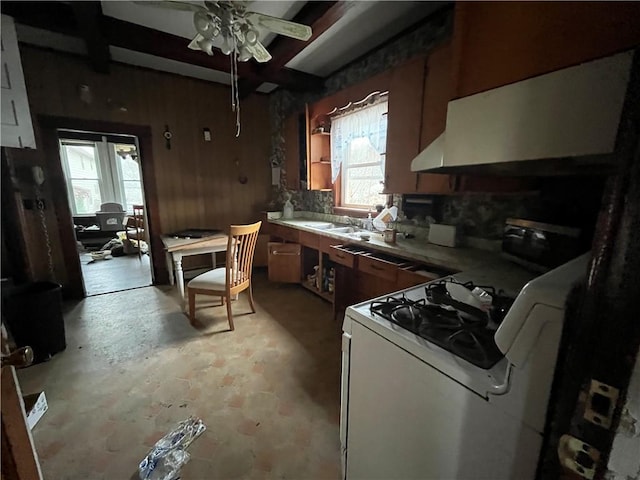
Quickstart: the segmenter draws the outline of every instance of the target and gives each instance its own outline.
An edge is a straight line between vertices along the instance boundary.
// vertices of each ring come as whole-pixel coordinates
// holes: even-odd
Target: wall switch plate
[[[211,132],[209,128],[205,128],[203,129],[204,139],[205,141],[210,142],[211,140]]]

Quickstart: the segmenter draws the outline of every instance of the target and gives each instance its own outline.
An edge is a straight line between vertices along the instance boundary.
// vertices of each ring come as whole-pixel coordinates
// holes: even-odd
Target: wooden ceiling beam
[[[103,30],[101,20],[103,16],[101,4],[99,1],[78,1],[69,3],[76,19],[78,28],[86,44],[89,60],[94,70],[100,73],[109,73],[109,66],[111,59],[109,44],[106,39]]]
[[[229,57],[219,53],[209,56],[202,52],[188,49],[188,39],[125,21],[102,15],[100,19],[100,27],[107,44],[135,51],[228,73],[230,69]],[[71,5],[59,2],[34,2],[2,1],[2,13],[12,16],[18,23],[76,37],[82,37],[81,30]],[[238,63],[239,78],[259,84],[266,82],[273,83],[293,90],[316,89],[322,86],[324,80],[320,77],[286,68],[262,73],[256,62]]]
[[[13,1],[3,1],[0,5],[3,14],[9,15],[14,18],[16,22],[26,25],[68,35],[79,36],[77,20],[70,5],[57,2],[37,1],[33,2]]]
[[[273,58],[267,63],[259,66],[257,70],[258,75],[256,79],[243,79],[240,85],[240,97],[245,97],[255,90],[259,85],[257,79],[261,77],[265,77],[285,68],[284,66],[313,42],[336,22],[353,6],[353,2],[341,0],[343,1],[328,1],[308,2],[291,21],[311,26],[312,30],[312,37],[306,42],[279,35],[268,47]]]
[[[105,16],[103,21],[109,44],[115,46],[177,61],[203,67],[226,72],[230,71],[229,57],[216,53],[212,56],[208,56],[204,52],[188,49],[189,40],[182,37],[111,17]],[[250,67],[247,63],[238,65],[238,73],[240,77],[250,74]]]

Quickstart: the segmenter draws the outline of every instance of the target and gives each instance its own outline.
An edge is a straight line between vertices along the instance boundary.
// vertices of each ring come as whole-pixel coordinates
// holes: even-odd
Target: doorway
[[[132,135],[100,134],[102,133],[58,130],[58,144],[62,169],[73,222],[77,249],[85,292],[89,296],[148,286],[152,284],[152,277],[147,224],[146,220],[140,150],[137,138]]]

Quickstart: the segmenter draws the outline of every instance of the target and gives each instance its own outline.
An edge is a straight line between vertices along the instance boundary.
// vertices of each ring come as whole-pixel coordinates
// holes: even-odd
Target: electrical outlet
[[[211,140],[211,132],[209,128],[204,128],[203,131],[204,139],[206,142],[210,142]]]

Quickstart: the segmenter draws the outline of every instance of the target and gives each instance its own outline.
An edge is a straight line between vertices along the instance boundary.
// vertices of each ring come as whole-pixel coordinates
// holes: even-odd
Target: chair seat
[[[226,282],[226,275],[225,271],[226,267],[221,267],[201,274],[193,278],[187,285],[189,288],[215,290],[220,291],[225,290]],[[240,282],[244,280],[249,279],[242,273],[236,274]]]
[[[201,274],[192,279],[188,284],[188,288],[201,289],[205,289],[221,291],[225,290],[226,276],[225,267],[220,267]]]

